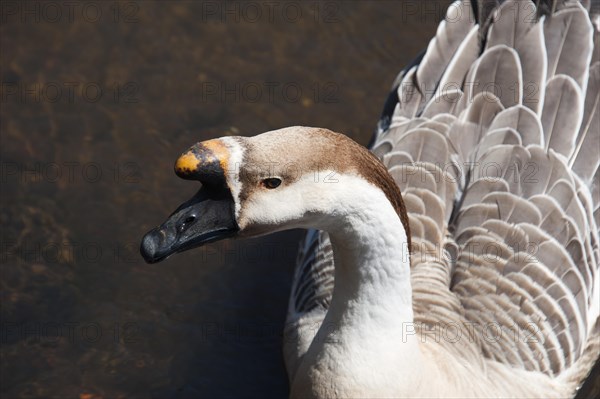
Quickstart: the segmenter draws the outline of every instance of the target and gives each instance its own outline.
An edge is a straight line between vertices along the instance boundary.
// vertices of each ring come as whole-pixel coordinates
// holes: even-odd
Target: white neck
[[[335,287],[330,307],[324,321],[303,360],[292,387],[292,397],[350,397],[363,396],[367,393],[381,397],[388,396],[397,396],[410,386],[414,387],[420,372],[421,355],[413,328],[413,316],[410,279],[410,264],[405,230],[395,210],[380,190],[365,182],[363,187],[354,187],[351,196],[342,196],[334,219],[325,223],[331,239],[335,262]],[[349,198],[345,204],[343,198]]]

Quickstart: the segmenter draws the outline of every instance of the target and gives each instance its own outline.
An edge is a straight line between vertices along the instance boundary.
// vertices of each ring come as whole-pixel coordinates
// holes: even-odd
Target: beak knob
[[[188,180],[196,180],[205,183],[211,184],[222,183],[226,181],[226,174],[229,158],[229,151],[222,141],[215,139],[198,143],[194,145],[187,151],[182,154],[177,160],[174,167],[175,173],[181,178]]]
[[[192,150],[190,150],[181,155],[177,160],[175,164],[175,172],[180,178],[187,179],[195,179],[194,176],[198,169],[201,160],[197,158]]]

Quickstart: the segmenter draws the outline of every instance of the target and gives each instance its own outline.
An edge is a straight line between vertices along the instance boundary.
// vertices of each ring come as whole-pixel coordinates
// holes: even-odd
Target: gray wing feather
[[[546,148],[552,148],[569,159],[575,147],[576,134],[579,129],[583,115],[582,98],[581,92],[575,80],[568,76],[564,75],[556,75],[548,81],[546,88],[546,97],[543,108],[541,120],[545,136],[545,144]]]
[[[509,0],[500,6],[489,32],[486,46],[487,50],[498,45],[503,45],[514,49],[518,55],[522,72],[522,89],[526,93],[523,97],[523,104],[537,113],[541,106],[540,98],[544,93],[539,89],[544,87],[546,68],[546,53],[543,34],[543,24],[536,24],[535,12],[536,6],[530,2]],[[508,87],[510,93],[517,97],[516,88]],[[514,84],[514,80],[508,80]],[[510,77],[505,75],[505,79]]]
[[[600,165],[600,158],[599,154],[600,144],[600,135],[597,133],[600,128],[600,62],[596,62],[590,69],[590,75],[588,83],[583,113],[583,119],[581,126],[575,145],[575,149],[571,158],[571,164],[573,169],[582,180],[588,184],[592,184],[592,178],[597,172]]]
[[[284,356],[289,379],[292,381],[302,357],[307,350],[324,318],[332,296],[334,280],[334,269],[333,254],[330,241],[327,233],[315,230],[309,230],[299,251],[288,308],[286,324],[284,331]]]
[[[416,115],[421,103],[424,98],[423,93],[419,90],[419,86],[416,82],[416,73],[417,67],[415,66],[408,71],[402,80],[397,89],[398,98],[399,100],[397,108],[392,119],[392,124],[394,124],[395,118],[403,117],[406,118],[411,118]]]
[[[462,90],[457,88],[450,88],[439,92],[439,94],[436,93],[434,100],[429,102],[424,110],[423,115],[425,117],[430,118],[440,114],[458,114],[458,106],[463,95]]]
[[[564,74],[572,77],[581,88],[586,86],[588,70],[592,54],[593,44],[592,32],[593,28],[586,10],[577,2],[572,2],[573,6],[559,11],[544,21],[544,32],[548,61],[547,80],[558,74]]]
[[[600,15],[596,14],[598,15],[593,16],[593,23],[595,26],[593,38],[594,46],[594,50],[592,54],[591,64],[593,64],[599,61],[600,61],[600,51],[597,50],[600,49]]]
[[[538,116],[532,111],[530,109],[523,106],[515,106],[498,113],[489,128],[490,132],[503,127],[513,129],[519,133],[522,140],[522,144],[526,146],[532,144],[539,144],[544,142],[543,128]]]
[[[496,45],[485,52],[480,58],[475,71],[474,78],[475,83],[470,85],[470,98],[473,99],[477,94],[484,93],[494,94],[505,108],[513,105],[520,104],[522,100],[523,84],[522,73],[518,53],[513,49],[505,45]]]
[[[450,103],[456,109],[463,92],[462,87],[465,76],[479,55],[480,45],[478,38],[478,27],[474,26],[470,31],[457,50],[446,69],[442,77],[432,101],[426,106],[424,114],[428,113],[426,109],[440,102]],[[456,92],[462,94],[457,98],[456,94],[451,93]],[[429,111],[430,115],[435,115],[435,112]],[[449,113],[452,111],[442,111]],[[456,114],[459,112],[451,112]]]
[[[440,23],[435,36],[430,42],[426,52],[416,72],[416,81],[419,88],[420,92],[425,94],[422,100],[423,104],[429,101],[432,97],[436,89],[441,77],[450,61],[458,48],[471,30],[474,24],[474,19],[471,13],[471,7],[469,2],[459,0],[450,5],[447,12],[445,20]]]
[[[326,232],[322,232],[315,230],[310,230],[306,236],[298,254],[297,266],[295,270],[294,279],[294,283],[288,307],[288,322],[293,322],[304,314],[315,309],[326,310],[328,307],[331,296],[331,290],[333,286],[333,260],[329,238]]]

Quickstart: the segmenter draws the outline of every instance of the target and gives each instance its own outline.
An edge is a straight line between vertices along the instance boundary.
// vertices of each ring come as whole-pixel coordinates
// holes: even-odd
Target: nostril
[[[195,221],[196,217],[192,215],[185,218],[180,224],[178,228],[180,232],[186,231],[190,224],[191,224]]]
[[[190,216],[186,218],[183,223],[186,224],[192,223],[196,219],[195,216]]]

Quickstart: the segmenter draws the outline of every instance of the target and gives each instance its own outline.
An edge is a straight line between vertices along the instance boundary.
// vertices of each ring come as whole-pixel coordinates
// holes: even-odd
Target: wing
[[[499,8],[502,18],[491,23],[485,49],[468,73],[478,88],[465,88],[465,107],[458,118],[469,127],[451,132],[449,139],[458,150],[457,154],[468,176],[449,225],[459,250],[450,288],[464,307],[464,317],[478,329],[477,335],[485,337],[492,325],[501,332],[499,339],[483,340],[480,347],[486,357],[520,368],[538,371],[554,376],[590,370],[590,360],[582,356],[586,347],[597,339],[598,300],[598,230],[594,214],[597,210],[597,200],[592,199],[593,177],[598,171],[598,128],[590,130],[581,121],[591,124],[596,112],[592,104],[597,96],[597,65],[590,66],[593,28],[586,10],[577,2],[568,2],[553,14],[539,20],[523,18],[532,3],[508,1]],[[485,86],[493,88],[487,92],[476,89]],[[480,101],[482,93],[487,99],[483,105]],[[539,57],[545,53],[545,62]]]
[[[303,355],[307,351],[325,316],[332,296],[334,280],[334,267],[333,254],[327,233],[315,230],[309,230],[299,251],[288,308],[286,324],[284,331],[284,357],[289,378],[292,382],[299,362]]]
[[[575,381],[584,378],[598,354],[599,261],[598,226],[600,219],[599,157],[600,137],[599,95],[600,63],[592,57],[597,30],[584,7],[574,0],[536,6],[531,1],[506,1],[494,11],[495,2],[454,2],[426,52],[399,76],[386,105],[373,142],[373,152],[380,157],[401,189],[409,216],[412,236],[411,259],[415,320],[426,327],[457,322],[471,338],[468,343],[449,345],[447,349],[471,361],[493,360],[526,370],[534,370]],[[333,263],[326,236],[316,232],[309,235],[300,259],[290,303],[291,322],[297,327],[304,318],[322,321],[332,291]],[[300,358],[307,347],[289,356]],[[486,340],[492,328],[496,335]]]
[[[598,261],[597,198],[592,197],[598,168],[599,131],[594,122],[598,106],[597,64],[590,66],[593,30],[587,12],[577,2],[565,2],[554,14],[538,19],[534,3],[507,1],[496,12],[499,17],[490,19],[484,42],[474,33],[467,35],[443,74],[434,96],[421,111],[414,96],[401,96],[388,131],[378,135],[374,150],[393,171],[403,168],[418,179],[394,175],[407,200],[412,230],[419,236],[413,249],[413,283],[416,320],[429,325],[459,321],[473,325],[480,349],[486,357],[521,368],[556,375],[577,370],[589,371],[590,360],[585,358],[586,368],[577,363],[596,336],[598,313]],[[447,224],[431,225],[422,221],[439,220],[439,209],[416,201],[412,193],[423,199],[423,192],[434,194],[447,205],[443,208]],[[407,73],[399,87],[417,86],[420,65]],[[438,136],[424,128],[442,118],[448,125],[436,124]],[[456,195],[451,204],[448,200],[452,190],[439,190],[440,182],[452,186]],[[501,334],[488,339],[490,327],[497,328]],[[449,282],[451,296],[442,289]],[[434,178],[424,178],[431,170]]]

